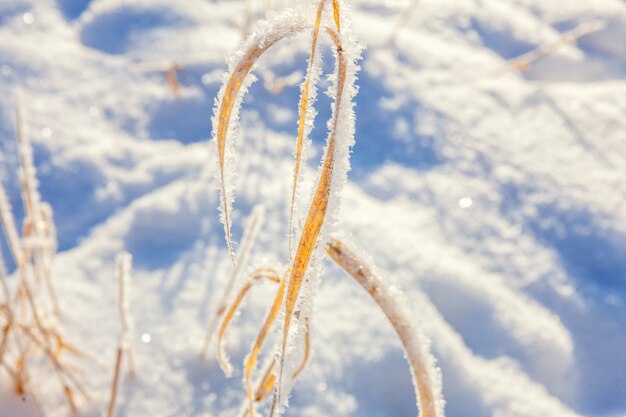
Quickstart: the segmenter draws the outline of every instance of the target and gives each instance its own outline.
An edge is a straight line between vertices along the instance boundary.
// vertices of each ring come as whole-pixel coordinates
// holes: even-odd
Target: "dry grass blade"
[[[266,360],[262,368],[261,377],[255,382],[253,392],[254,390],[254,399],[255,403],[258,403],[266,397],[273,388],[276,379],[275,374],[276,358],[273,356],[269,356]],[[250,405],[247,399],[242,404],[238,413],[238,417],[248,417],[250,410]]]
[[[235,284],[240,271],[246,261],[263,221],[264,215],[264,208],[260,205],[256,205],[253,209],[249,219],[248,220],[243,234],[241,247],[239,248],[235,262],[235,266],[231,272],[228,282],[217,308],[212,317],[206,333],[200,355],[200,360],[205,360],[208,350],[218,324],[223,315],[226,310],[228,301]]]
[[[285,355],[291,322],[302,283],[323,225],[326,215],[330,198],[335,156],[336,136],[336,130],[340,112],[336,110],[332,124],[320,176],[308,213],[291,270],[287,292],[285,307],[285,319],[282,338],[281,355],[278,370],[278,380],[275,405],[280,402]],[[340,110],[345,85],[347,65],[346,60],[339,36],[333,30],[327,30],[337,49],[337,94],[335,98],[335,108]],[[274,407],[271,416],[276,411]]]
[[[400,31],[409,21],[413,15],[420,1],[421,0],[411,0],[408,6],[404,9],[393,28],[391,33],[387,41],[387,44],[394,42],[397,36]]]
[[[340,8],[338,0],[332,0],[333,14],[334,19],[337,31],[341,33],[340,14]]]
[[[120,317],[121,332],[120,345],[126,352],[128,357],[128,364],[129,376],[134,376],[135,372],[134,357],[131,330],[131,323],[129,319],[128,306],[128,290],[132,266],[132,255],[126,252],[121,252],[116,259],[116,264],[118,287],[118,305]]]
[[[44,281],[46,285],[55,314],[60,318],[60,309],[55,291],[51,281],[51,266],[52,258],[56,249],[56,234],[52,220],[52,211],[50,206],[41,202],[41,198],[38,189],[38,183],[33,158],[33,149],[25,131],[22,115],[19,97],[15,100],[14,107],[20,166],[20,180],[25,213],[23,232],[23,238],[21,247],[23,251],[21,255],[26,260],[30,259],[34,272],[36,286]]]
[[[118,285],[118,307],[119,311],[121,328],[120,337],[116,354],[113,377],[109,401],[106,413],[106,417],[112,417],[114,414],[116,401],[124,354],[128,355],[129,372],[131,376],[134,374],[134,366],[131,346],[129,345],[130,341],[130,323],[128,319],[127,292],[128,283],[132,266],[132,256],[126,252],[122,252],[116,256],[116,273]]]
[[[228,376],[230,376],[232,372],[232,367],[225,356],[223,354],[223,343],[226,332],[230,323],[241,303],[250,289],[261,279],[267,279],[273,282],[280,283],[282,288],[282,280],[275,272],[271,273],[262,272],[255,274],[246,281],[236,296],[225,314],[218,333],[217,359],[224,373]]]
[[[28,139],[24,132],[23,122],[20,101],[16,99],[14,108],[21,170],[20,176],[22,187],[22,192],[26,217],[30,220],[31,224],[24,227],[36,227],[34,221],[39,218],[39,195],[37,191],[37,181],[35,175],[35,171],[32,154],[32,148]]]
[[[121,368],[123,355],[123,350],[120,346],[117,350],[115,363],[114,368],[114,372],[113,379],[111,387],[111,392],[109,401],[105,417],[112,417],[114,414],[115,406],[117,395],[120,376],[121,372]]]
[[[600,20],[594,20],[582,24],[569,31],[562,33],[557,39],[552,42],[544,44],[533,50],[508,61],[505,70],[527,71],[532,63],[544,57],[553,53],[563,46],[574,42],[579,39],[592,33],[596,32],[605,28],[605,23]]]
[[[258,402],[263,400],[269,393],[273,388],[276,380],[276,376],[274,370],[275,364],[275,360],[273,357],[271,361],[271,366],[269,366],[263,376],[259,381],[260,382],[255,390],[255,401]]]
[[[371,296],[385,314],[394,328],[401,341],[412,372],[420,417],[436,417],[443,416],[443,401],[441,396],[438,370],[434,367],[434,361],[427,348],[420,331],[394,296],[390,288],[382,279],[372,272],[360,258],[343,243],[335,239],[332,239],[327,251],[328,255],[347,273],[355,279]]]
[[[14,218],[9,200],[2,184],[0,182],[0,219],[8,244],[9,249],[15,261],[18,266],[23,263],[22,256],[23,253],[21,245],[19,233]]]
[[[228,250],[234,264],[234,257],[230,226],[230,198],[225,178],[225,169],[228,134],[233,117],[233,113],[241,100],[240,92],[245,80],[253,66],[263,53],[275,44],[286,37],[302,30],[307,27],[306,23],[299,19],[284,20],[270,33],[250,37],[244,52],[231,68],[230,74],[219,95],[220,101],[216,108],[217,113],[213,121],[214,133],[217,144],[221,198],[222,221],[224,225]]]
[[[168,85],[176,97],[180,92],[180,86],[176,73],[182,69],[182,66],[176,63],[175,62],[165,70],[166,80]]]
[[[309,97],[311,78],[315,63],[315,58],[323,9],[325,4],[325,0],[320,0],[316,14],[316,18],[313,30],[313,37],[312,41],[308,67],[305,81],[302,87],[299,106],[299,112],[297,140],[293,178],[291,202],[288,227],[289,247],[289,255],[291,260],[292,250],[293,228],[293,219],[296,195],[301,163],[304,140],[307,130],[307,113],[309,106]]]
[[[244,378],[246,387],[246,391],[249,404],[249,417],[254,417],[254,411],[255,395],[253,395],[253,390],[251,382],[252,375],[262,346],[268,333],[276,318],[282,305],[285,289],[285,280],[281,279],[279,287],[273,303],[264,323],[262,328],[255,341],[250,354],[246,358],[244,364]]]
[[[248,403],[244,403],[244,404],[240,411],[239,416],[244,417],[248,416],[255,403],[258,403],[265,399],[274,387],[276,382],[276,374],[275,370],[276,364],[276,358],[272,355],[268,360],[264,366],[260,377],[254,385],[253,394],[254,403],[251,403],[248,397]],[[293,374],[292,379],[295,380],[300,376],[306,365],[310,356],[310,338],[309,319],[305,317],[305,350],[302,362],[298,368]]]
[[[6,321],[2,329],[2,338],[0,342],[0,364],[4,364],[4,355],[8,342],[13,322],[13,314],[11,310],[11,300],[10,293],[6,279],[6,270],[1,250],[2,248],[0,245],[0,287],[1,285],[3,299],[0,305],[0,310],[5,318]]]

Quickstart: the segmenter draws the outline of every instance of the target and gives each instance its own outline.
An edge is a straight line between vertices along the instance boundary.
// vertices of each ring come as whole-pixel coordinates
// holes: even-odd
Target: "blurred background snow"
[[[358,84],[356,144],[337,229],[368,254],[406,294],[428,337],[442,370],[447,416],[626,416],[626,3],[620,0],[421,0],[402,29],[395,24],[413,0],[353,0],[345,3],[352,11],[356,35],[365,47]],[[132,308],[139,378],[124,382],[118,416],[234,416],[243,397],[240,366],[271,297],[271,287],[259,287],[235,322],[228,341],[236,374],[226,380],[213,360],[200,364],[197,359],[206,326],[231,270],[217,213],[218,195],[211,165],[211,113],[227,61],[242,39],[246,2],[233,0],[1,0],[0,5],[0,177],[21,220],[13,106],[15,91],[21,91],[28,137],[33,141],[41,194],[54,208],[61,252],[54,267],[68,338],[98,357],[105,368],[92,367],[85,376],[95,398],[83,407],[84,416],[100,415],[106,402],[118,332],[113,258],[124,248],[135,256]],[[313,356],[309,367],[296,386],[287,415],[320,416],[409,417],[417,414],[408,368],[388,323],[363,291],[330,264],[325,267],[312,328]],[[278,266],[287,260],[286,232],[300,79],[306,68],[308,36],[298,36],[265,55],[243,106],[237,200],[233,217],[235,240],[241,239],[243,221],[258,201],[267,207],[266,220],[248,267]],[[604,28],[564,46],[521,72],[506,69],[507,60],[559,38],[560,34],[594,19],[604,23]],[[304,176],[311,182],[322,151],[330,100],[320,93],[312,153]],[[0,373],[0,417],[27,417],[33,410],[12,396],[9,380]],[[44,370],[38,383],[50,416],[67,416],[66,406],[51,377]],[[270,5],[282,8],[285,2],[249,1],[259,18]],[[177,63],[178,95],[167,84],[165,71]],[[271,91],[272,82],[285,76],[289,82],[281,92]],[[332,70],[330,49],[324,48],[325,72]]]

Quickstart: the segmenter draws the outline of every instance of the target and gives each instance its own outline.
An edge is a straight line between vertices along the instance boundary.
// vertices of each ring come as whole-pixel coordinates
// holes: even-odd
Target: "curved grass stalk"
[[[281,283],[281,289],[283,285],[281,278],[275,273],[267,273],[264,272],[255,274],[245,282],[228,309],[220,326],[218,337],[217,356],[218,362],[224,373],[229,377],[232,373],[232,366],[224,355],[223,352],[223,341],[227,330],[230,323],[241,303],[250,289],[260,280],[264,278],[277,283]]]
[[[281,278],[279,287],[273,303],[260,332],[257,336],[250,353],[246,358],[244,364],[244,378],[249,406],[249,417],[254,417],[254,411],[255,395],[253,395],[253,390],[251,380],[254,369],[262,346],[268,333],[276,318],[282,305],[285,289],[285,280]]]
[[[331,259],[335,261],[346,273],[354,278],[372,297],[387,317],[400,339],[412,374],[420,417],[443,417],[443,400],[441,394],[441,385],[439,372],[435,366],[434,359],[428,350],[427,343],[421,331],[407,313],[408,309],[402,306],[390,287],[378,276],[367,267],[365,262],[360,258],[343,243],[335,239],[331,239],[327,252]]]
[[[272,355],[267,361],[263,368],[262,375],[257,381],[251,389],[253,393],[253,401],[251,402],[249,397],[249,393],[247,390],[248,400],[242,407],[239,414],[240,417],[245,417],[249,415],[255,404],[261,402],[271,391],[274,387],[276,382],[276,374],[275,370],[276,362],[276,357]],[[306,365],[310,356],[310,341],[309,320],[307,316],[305,319],[305,350],[303,360],[291,378],[295,381],[300,376]],[[245,382],[249,385],[249,380]]]
[[[225,234],[229,255],[235,264],[231,233],[231,221],[230,217],[231,197],[226,182],[225,167],[227,152],[228,133],[236,119],[241,100],[240,94],[245,81],[250,71],[256,62],[268,49],[281,40],[303,30],[307,25],[305,21],[298,17],[288,16],[279,21],[266,33],[259,32],[251,36],[242,53],[231,67],[229,75],[219,94],[219,101],[216,107],[216,114],[213,121],[214,130],[213,135],[216,139],[218,156],[221,205],[221,219],[225,229]]]

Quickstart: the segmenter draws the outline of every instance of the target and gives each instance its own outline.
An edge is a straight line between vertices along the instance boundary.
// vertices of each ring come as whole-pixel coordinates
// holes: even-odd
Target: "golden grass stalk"
[[[205,358],[219,322],[227,308],[229,299],[241,269],[244,265],[260,229],[262,225],[264,217],[264,206],[258,205],[253,208],[243,233],[242,242],[241,246],[238,250],[234,268],[231,272],[227,285],[216,309],[208,325],[200,355],[200,359],[202,362]]]
[[[309,98],[311,79],[313,74],[315,62],[315,57],[323,9],[325,4],[325,0],[321,0],[317,8],[310,54],[306,77],[301,89],[301,93],[298,111],[299,112],[298,123],[298,128],[296,144],[295,163],[293,176],[292,192],[288,228],[288,234],[289,256],[291,261],[292,253],[293,225],[293,218],[300,168],[305,137],[310,129],[307,122],[307,117],[309,106]]]
[[[335,158],[336,137],[347,72],[347,62],[339,35],[331,29],[326,30],[335,44],[337,53],[335,109],[327,143],[325,156],[317,186],[307,215],[291,270],[285,305],[285,319],[283,327],[282,342],[280,350],[280,357],[278,369],[278,384],[277,384],[274,404],[279,406],[272,407],[272,417],[280,405],[283,375],[288,337],[291,323],[301,286],[314,250],[317,244],[326,215],[330,198]]]
[[[366,263],[343,243],[336,239],[332,239],[326,251],[331,259],[341,267],[346,273],[354,278],[372,297],[387,317],[400,339],[412,374],[420,417],[436,417],[443,416],[443,402],[440,390],[439,372],[434,365],[434,360],[429,352],[424,337],[412,318],[407,313],[408,309],[402,306],[390,287],[368,267]]]
[[[227,80],[219,94],[220,99],[216,107],[216,114],[213,121],[214,130],[213,135],[217,143],[221,205],[221,219],[225,229],[225,236],[229,254],[235,264],[231,233],[231,224],[230,215],[231,197],[226,182],[226,165],[227,143],[229,139],[229,132],[234,125],[242,97],[241,90],[250,71],[260,57],[271,47],[281,40],[303,30],[308,25],[301,19],[292,19],[281,20],[269,33],[253,34],[246,44],[242,53],[231,67]]]
[[[262,369],[261,375],[252,388],[250,375],[245,380],[246,384],[247,400],[240,409],[239,417],[248,417],[254,410],[254,405],[264,400],[274,387],[276,382],[276,357],[272,356],[267,359],[265,364]],[[305,350],[302,362],[292,376],[292,380],[296,380],[305,368],[310,356],[310,337],[309,318],[305,317]],[[277,300],[276,299],[270,312],[275,311]],[[280,290],[277,294],[282,297]],[[253,395],[251,400],[250,396],[251,391]],[[274,321],[275,317],[271,320]]]
[[[537,48],[507,61],[505,70],[515,70],[523,72],[528,71],[531,64],[538,60],[555,52],[562,47],[592,33],[596,32],[605,28],[606,24],[601,20],[594,20],[580,24],[572,30],[564,32],[554,41],[541,45]]]
[[[123,355],[124,350],[120,345],[117,350],[114,368],[114,373],[111,387],[111,391],[106,413],[105,416],[108,417],[113,417],[114,414],[117,395],[122,363]]]
[[[282,305],[285,289],[285,280],[281,279],[274,301],[272,305],[260,332],[257,336],[250,353],[246,358],[244,362],[244,378],[249,406],[249,417],[254,417],[255,394],[253,394],[252,381],[252,374],[255,368],[256,362],[264,341],[277,316]]]
[[[255,405],[257,404],[266,398],[266,397],[273,388],[276,379],[275,374],[276,358],[272,355],[267,357],[262,368],[261,375],[255,382],[253,388]],[[250,413],[250,404],[246,396],[246,400],[242,404],[238,413],[238,417],[248,417]]]
[[[253,274],[243,285],[224,315],[218,334],[217,359],[219,364],[226,376],[230,376],[232,373],[232,367],[227,358],[223,353],[223,347],[225,335],[229,325],[243,300],[250,289],[258,282],[263,279],[266,279],[273,282],[280,283],[282,289],[282,279],[273,271],[262,271]]]

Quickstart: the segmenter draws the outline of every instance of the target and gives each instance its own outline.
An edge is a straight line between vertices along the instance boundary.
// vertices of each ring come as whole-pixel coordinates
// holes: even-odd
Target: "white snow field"
[[[352,18],[356,37],[364,48],[357,82],[355,147],[333,234],[353,244],[405,295],[416,321],[421,324],[441,372],[447,417],[626,416],[626,2],[619,0],[421,0],[406,25],[388,42],[397,20],[412,0],[344,0],[340,5]],[[92,400],[77,396],[82,417],[102,416],[107,406],[119,333],[115,257],[124,249],[134,256],[130,303],[137,377],[122,379],[116,410],[118,417],[235,417],[244,398],[242,364],[274,295],[273,283],[255,287],[231,326],[226,342],[235,377],[225,378],[215,359],[215,345],[204,363],[198,359],[204,335],[232,269],[220,220],[211,114],[228,60],[241,42],[246,2],[237,0],[0,0],[0,176],[20,224],[23,218],[13,105],[16,94],[20,94],[28,137],[32,140],[41,196],[53,206],[59,244],[53,274],[61,306],[63,331],[69,341],[98,359],[78,361]],[[409,369],[391,325],[365,292],[338,268],[325,260],[311,323],[312,359],[292,391],[286,416],[408,417],[418,415]],[[265,205],[265,219],[244,271],[265,267],[284,268],[289,259],[287,234],[299,97],[311,40],[309,31],[270,48],[253,71],[258,78],[243,101],[234,170],[237,193],[231,215],[234,242],[240,242],[245,220],[257,203]],[[296,224],[303,222],[325,141],[331,101],[325,93],[334,64],[329,40],[322,44],[322,74],[314,129],[299,194]],[[525,73],[507,69],[507,60],[558,39],[561,33],[598,19],[604,27],[531,64]],[[53,371],[43,363],[31,376],[47,417],[71,415]],[[31,399],[16,397],[8,375],[0,370],[0,417],[36,417]],[[180,63],[178,96],[168,86],[164,69]],[[260,18],[266,7],[284,8],[287,2],[249,1]],[[13,287],[17,279],[4,236],[0,240]],[[269,91],[282,76],[288,84],[281,92]],[[280,340],[280,330],[272,333],[268,347]]]

